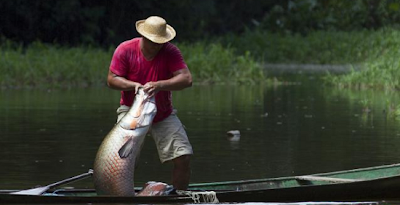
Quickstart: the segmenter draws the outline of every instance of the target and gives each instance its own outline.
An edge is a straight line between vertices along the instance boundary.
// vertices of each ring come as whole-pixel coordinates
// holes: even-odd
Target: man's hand
[[[144,87],[139,83],[135,83],[134,86],[134,91],[136,95],[140,87]]]
[[[150,82],[146,83],[143,87],[143,91],[149,95],[150,97],[154,96],[157,92],[161,90],[161,83],[159,82]]]
[[[128,80],[124,77],[119,76],[110,71],[109,71],[107,79],[107,83],[109,87],[115,89],[124,91],[128,91],[132,90],[136,93],[135,94],[137,93],[139,88],[143,86],[139,83]]]
[[[166,80],[162,80],[154,82],[150,82],[146,83],[143,87],[144,92],[146,92],[150,97],[155,95],[158,92],[162,90],[171,91],[177,90],[181,90],[192,85],[192,79],[190,71],[186,68],[185,69],[181,69],[174,72],[172,78]]]

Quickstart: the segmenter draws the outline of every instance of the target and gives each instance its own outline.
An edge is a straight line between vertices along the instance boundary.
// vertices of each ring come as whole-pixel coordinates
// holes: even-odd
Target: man
[[[172,161],[173,165],[172,176],[172,184],[175,189],[185,190],[189,184],[190,172],[190,157],[193,153],[192,148],[182,124],[176,115],[172,105],[172,99],[171,91],[183,89],[192,86],[192,79],[191,74],[178,48],[169,42],[175,37],[176,32],[162,17],[152,16],[144,20],[136,21],[136,29],[142,37],[131,39],[120,44],[116,49],[112,58],[108,75],[107,82],[109,87],[114,89],[121,90],[121,95],[120,106],[117,110],[118,117],[118,121],[125,115],[129,108],[133,103],[134,96],[140,86],[143,90],[151,96],[155,95],[157,111],[150,132],[155,141],[160,159],[162,163]]]

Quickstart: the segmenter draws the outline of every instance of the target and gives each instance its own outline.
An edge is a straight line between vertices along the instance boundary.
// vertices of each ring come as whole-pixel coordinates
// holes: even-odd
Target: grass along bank
[[[371,40],[369,43],[373,45],[374,55],[362,62],[363,69],[359,72],[352,72],[347,75],[339,76],[329,75],[326,79],[328,82],[339,85],[340,87],[361,88],[369,88],[396,89],[396,90],[400,88],[400,62],[399,58],[400,54],[400,30],[389,29],[387,30],[381,30],[373,33]]]
[[[4,88],[39,87],[80,87],[105,85],[106,76],[114,48],[108,50],[90,47],[80,47],[68,48],[36,42],[24,48],[20,45],[5,40],[0,47],[2,54],[0,60],[0,86]],[[195,83],[254,83],[263,82],[266,80],[260,64],[256,62],[249,52],[242,55],[236,53],[233,48],[228,47],[224,47],[220,44],[208,44],[199,42],[192,44],[178,44],[193,75]]]
[[[287,34],[271,33],[267,31],[256,30],[254,31],[247,31],[240,36],[228,35],[218,39],[223,45],[238,48],[238,51],[250,51],[257,59],[261,59],[269,63],[318,64],[336,64],[359,63],[381,55],[381,50],[391,45],[387,38],[399,37],[400,33],[397,30],[388,28],[375,31],[367,30],[343,32],[341,31],[313,31],[305,35],[295,34]]]
[[[400,29],[392,28],[384,28],[374,31],[369,30],[345,32],[335,31],[317,31],[306,34],[308,35],[290,34],[281,34],[271,33],[264,31],[248,31],[240,36],[229,35],[220,39],[223,45],[229,45],[235,48],[242,48],[238,51],[246,51],[255,54],[255,58],[270,63],[303,64],[321,64],[338,65],[351,64],[356,65],[363,69],[359,71],[354,71],[345,75],[330,75],[324,79],[328,83],[338,85],[341,87],[368,87],[392,89],[396,89],[400,88],[400,63],[398,59],[400,55]]]
[[[400,30],[393,28],[384,28],[376,31],[365,30],[348,32],[332,31],[319,31],[311,32],[306,35],[292,34],[280,34],[257,30],[245,32],[241,35],[229,35],[210,41],[204,41],[192,43],[176,43],[182,52],[194,78],[195,83],[256,83],[269,81],[263,71],[263,63],[298,64],[321,64],[336,65],[351,64],[359,66],[362,70],[344,75],[328,75],[325,82],[343,87],[373,87],[395,89],[400,88],[400,63],[398,59],[400,52]],[[0,49],[2,53],[0,60],[0,87],[66,87],[81,86],[104,85],[108,68],[114,47],[108,50],[90,47],[68,48],[36,42],[24,48],[11,42],[3,40]]]
[[[253,84],[263,82],[265,82],[267,79],[263,71],[262,64],[256,61],[249,51],[242,54],[238,52],[233,48],[228,46],[224,47],[219,43],[214,43],[196,42],[198,43],[191,44],[183,43],[178,45],[181,50],[190,69],[195,79],[196,79],[200,82],[207,83],[246,83]]]
[[[37,87],[53,88],[64,87],[85,86],[105,84],[107,69],[111,56],[110,52],[99,49],[87,47],[83,48],[67,48],[44,44],[36,42],[25,48],[8,41],[1,45],[0,49],[2,53],[0,61],[0,83],[1,87],[6,88]]]

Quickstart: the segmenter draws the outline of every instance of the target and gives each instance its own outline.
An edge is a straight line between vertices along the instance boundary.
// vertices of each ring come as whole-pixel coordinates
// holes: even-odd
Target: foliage
[[[400,54],[400,31],[396,29],[383,29],[373,33],[367,42],[371,45],[371,51],[372,55],[370,55],[361,63],[362,70],[358,71],[352,71],[349,75],[337,76],[331,75],[327,77],[327,81],[331,83],[337,84],[342,87],[355,87],[357,88],[378,87],[386,89],[400,89],[400,81],[397,76],[400,76],[400,63],[398,59]]]
[[[399,0],[354,0],[350,1],[336,0],[327,0],[323,1],[313,0],[305,0],[297,1],[291,0],[286,3],[277,4],[265,15],[261,22],[262,28],[274,31],[290,33],[306,33],[315,30],[338,30],[347,31],[363,29],[375,29],[391,25],[399,24],[400,16],[399,12],[400,4]]]
[[[235,48],[241,53],[248,51],[256,55],[256,57],[269,63],[301,63],[324,64],[337,64],[356,63],[363,62],[367,59],[372,57],[378,55],[377,50],[381,37],[382,32],[377,32],[365,30],[344,32],[340,31],[331,32],[329,31],[315,31],[311,32],[306,35],[292,34],[280,34],[262,30],[256,30],[252,31],[248,30],[241,35],[228,35],[218,39],[225,45],[230,45]]]
[[[42,87],[49,88],[58,87],[91,86],[104,85],[113,49],[106,50],[98,48],[88,47],[74,47],[70,48],[46,44],[40,42],[36,42],[26,47],[7,40],[3,40],[4,42],[0,48],[2,55],[0,59],[0,72],[4,74],[0,76],[0,87],[7,88],[30,87]],[[208,44],[204,42],[192,45],[186,44],[180,45],[186,61],[193,75],[196,82],[235,83],[243,83],[250,84],[262,82],[266,79],[259,63],[256,63],[250,53],[243,55],[238,55],[234,53],[232,48],[226,48],[219,44]]]
[[[104,80],[107,73],[107,66],[111,57],[110,52],[105,52],[102,50],[89,47],[73,48],[67,48],[45,44],[39,42],[35,42],[28,47],[24,49],[21,45],[17,46],[16,44],[10,43],[3,44],[1,48],[2,56],[0,60],[0,72],[4,75],[0,75],[0,86],[7,88],[30,87],[48,87],[52,88],[57,87],[83,86],[96,85],[101,84]]]
[[[247,52],[243,55],[236,55],[233,48],[228,47],[224,47],[220,44],[210,44],[198,42],[194,44],[184,44],[180,45],[183,55],[187,56],[186,60],[189,67],[195,78],[202,79],[202,81],[214,82],[218,82],[222,81],[227,82],[232,82],[249,83],[253,84],[257,82],[264,81],[266,78],[262,70],[260,63],[256,62],[249,52]]]
[[[164,17],[176,30],[180,39],[193,39],[203,38],[228,31],[233,32],[240,32],[254,18],[261,18],[272,6],[274,2],[254,0],[250,1],[206,0],[173,0],[165,1],[149,0],[145,1],[129,0],[108,1],[104,0],[64,0],[54,1],[38,0],[32,1],[16,0],[14,1],[0,1],[0,11],[2,15],[0,22],[0,34],[9,39],[27,44],[38,40],[42,42],[66,45],[92,44],[106,46],[118,43],[137,35],[134,25],[136,21],[152,15],[158,15]]]
[[[348,64],[352,66],[353,70],[350,74],[344,75],[329,75],[325,78],[328,83],[333,84],[337,84],[342,87],[348,87],[365,88],[370,87],[390,89],[400,89],[400,81],[397,76],[400,76],[400,62],[397,57],[400,56],[400,30],[396,27],[385,27],[375,30],[341,31],[315,31],[309,32],[305,35],[285,33],[287,34],[280,34],[262,30],[249,30],[240,35],[234,35],[230,34],[218,39],[222,44],[237,48],[235,51],[242,55],[246,52],[250,52],[254,54],[255,59],[269,63],[304,64]]]
[[[193,43],[177,43],[183,54],[196,82],[220,83],[225,82],[253,84],[267,80],[262,68],[263,62],[274,63],[303,63],[326,64],[351,64],[360,69],[347,75],[329,75],[325,78],[327,83],[338,84],[342,87],[355,87],[359,88],[376,87],[389,88],[387,89],[399,88],[400,83],[396,76],[400,76],[400,67],[398,59],[400,44],[400,30],[393,28],[385,28],[375,31],[364,30],[360,31],[342,32],[314,31],[307,35],[289,34],[281,35],[259,30],[246,32],[240,36],[228,35],[224,38],[217,39],[212,42],[200,41]],[[36,86],[48,83],[52,86],[83,86],[104,84],[105,77],[113,49],[106,50],[90,46],[72,47],[66,47],[46,44],[37,42],[25,47],[20,44],[3,39],[0,48],[3,54],[0,60],[0,71],[5,75],[0,75],[0,83],[2,87]]]
[[[187,41],[208,39],[228,33],[240,34],[246,30],[255,28],[280,33],[300,33],[304,35],[311,31],[319,30],[328,31],[349,31],[367,29],[376,29],[387,26],[397,25],[400,20],[399,8],[400,4],[398,0],[354,0],[350,1],[338,0],[272,0],[268,1],[260,0],[173,0],[165,1],[149,0],[145,1],[129,0],[108,1],[104,0],[63,0],[55,1],[37,0],[33,1],[19,0],[12,1],[0,1],[0,11],[2,15],[0,22],[0,35],[17,42],[22,42],[26,45],[36,41],[73,46],[85,44],[107,47],[118,43],[137,35],[134,25],[136,20],[143,19],[153,15],[163,16],[176,30],[178,35],[178,40]]]

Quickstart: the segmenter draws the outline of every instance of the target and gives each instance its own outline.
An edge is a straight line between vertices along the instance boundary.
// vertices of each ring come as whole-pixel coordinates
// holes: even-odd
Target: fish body
[[[150,127],[157,110],[156,108],[154,96],[150,98],[142,89],[139,89],[132,106],[125,116],[116,124],[104,139],[97,153],[94,164],[94,184],[97,193],[103,195],[134,196],[134,171],[136,159],[140,151],[141,146]]]

